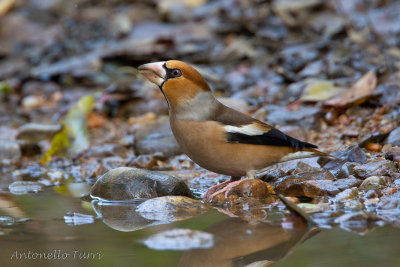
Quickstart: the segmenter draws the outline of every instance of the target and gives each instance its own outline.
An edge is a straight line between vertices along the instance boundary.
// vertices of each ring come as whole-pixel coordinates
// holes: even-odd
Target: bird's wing
[[[242,113],[224,106],[223,109],[212,119],[222,124],[226,133],[226,141],[232,143],[239,143],[259,145],[280,146],[287,146],[295,149],[318,148],[315,145],[301,141],[289,136],[269,125],[248,116]]]

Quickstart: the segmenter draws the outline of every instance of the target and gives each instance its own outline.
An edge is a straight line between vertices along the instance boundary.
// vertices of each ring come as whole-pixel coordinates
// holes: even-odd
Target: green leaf
[[[3,82],[0,82],[0,92],[4,93],[6,94],[11,92],[11,88],[10,87],[7,83]]]
[[[95,103],[93,95],[88,95],[81,98],[77,104],[70,109],[65,118],[61,123],[63,125],[63,129],[53,137],[51,145],[49,149],[41,159],[39,163],[44,164],[50,161],[53,155],[59,155],[63,156],[72,154],[76,154],[88,148],[90,144],[90,138],[87,126],[87,117],[94,107]]]

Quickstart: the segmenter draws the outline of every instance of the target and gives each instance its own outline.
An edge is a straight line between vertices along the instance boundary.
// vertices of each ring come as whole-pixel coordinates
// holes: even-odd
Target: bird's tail
[[[337,158],[327,153],[322,152],[317,150],[313,148],[299,148],[301,149],[296,149],[294,152],[290,153],[283,157],[282,157],[280,161],[282,162],[287,161],[298,159],[316,157],[324,157]]]
[[[312,148],[306,148],[301,150],[304,151],[311,152],[310,156],[315,157],[317,156],[322,157],[336,158],[336,157],[327,153],[323,152],[320,151]]]

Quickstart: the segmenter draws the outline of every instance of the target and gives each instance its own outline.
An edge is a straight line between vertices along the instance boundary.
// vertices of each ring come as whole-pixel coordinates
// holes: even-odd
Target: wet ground
[[[78,198],[57,194],[50,188],[41,193],[19,196],[1,195],[1,214],[0,259],[4,266],[84,266],[245,266],[251,263],[263,261],[266,265],[276,262],[275,266],[399,266],[398,243],[400,236],[400,230],[389,225],[372,229],[366,236],[336,228],[318,230],[314,227],[299,227],[293,228],[282,222],[282,213],[276,209],[268,212],[268,220],[251,224],[238,218],[232,218],[215,210],[210,211],[198,217],[168,224],[156,225],[132,232],[134,222],[121,218],[121,214],[117,212],[112,216],[79,225],[70,225],[63,217],[71,211],[89,215],[96,215],[89,202],[82,201]],[[178,250],[161,250],[149,249],[143,241],[150,236],[173,228],[179,228],[206,231],[215,235],[215,243],[213,247],[186,251]],[[32,259],[44,253],[54,255],[54,259]],[[5,216],[14,216],[16,222],[6,221]],[[23,257],[20,253],[27,253]]]

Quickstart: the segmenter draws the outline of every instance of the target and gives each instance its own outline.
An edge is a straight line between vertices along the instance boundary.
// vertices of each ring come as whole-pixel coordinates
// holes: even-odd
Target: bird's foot
[[[230,180],[225,182],[224,182],[211,187],[208,190],[204,195],[203,198],[209,200],[215,195],[213,194],[220,192],[217,190],[219,190],[227,185],[233,181]]]
[[[215,196],[222,193],[223,195],[224,193],[225,198],[227,198],[229,193],[231,190],[233,188],[237,186],[245,180],[249,179],[250,178],[246,178],[241,180],[235,181],[229,181],[222,184],[219,185],[222,185],[218,188],[224,187],[221,189],[217,189],[212,193],[207,195],[208,191],[205,195],[204,198],[208,200],[212,200]]]

